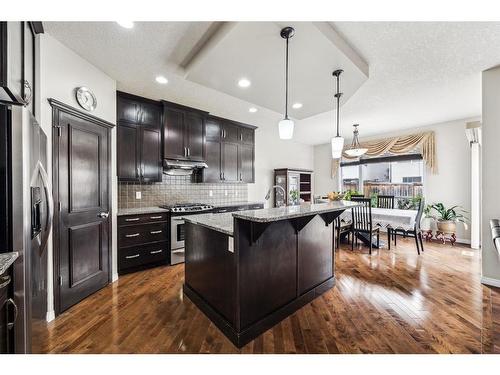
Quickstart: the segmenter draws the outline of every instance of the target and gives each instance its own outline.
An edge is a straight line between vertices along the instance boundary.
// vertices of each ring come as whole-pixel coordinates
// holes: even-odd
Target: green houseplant
[[[299,191],[297,190],[291,190],[289,194],[290,196],[290,202],[293,204],[297,204],[299,200]]]
[[[437,221],[437,226],[439,231],[446,233],[456,233],[456,223],[458,222],[463,223],[467,229],[468,218],[464,215],[468,212],[458,205],[453,206],[449,208],[446,208],[443,203],[435,203],[431,205],[426,207],[424,214],[433,218]],[[430,214],[433,209],[438,214],[434,216]]]
[[[350,201],[351,200],[351,196],[354,195],[361,194],[356,190],[349,190],[345,192],[344,195],[343,199],[346,200]]]

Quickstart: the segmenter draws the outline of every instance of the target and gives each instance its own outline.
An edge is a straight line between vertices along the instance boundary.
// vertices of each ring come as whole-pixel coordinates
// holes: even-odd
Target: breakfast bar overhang
[[[237,347],[241,347],[332,287],[335,282],[333,247],[333,221],[345,210],[358,204],[352,202],[338,201],[329,203],[304,205],[224,214],[210,214],[186,216],[185,241],[185,275],[184,294],[204,312],[209,318]]]

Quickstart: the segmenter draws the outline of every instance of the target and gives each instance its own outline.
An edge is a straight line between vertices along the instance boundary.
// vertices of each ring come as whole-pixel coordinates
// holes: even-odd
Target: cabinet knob
[[[109,212],[100,212],[97,216],[100,218],[108,218],[109,214]]]

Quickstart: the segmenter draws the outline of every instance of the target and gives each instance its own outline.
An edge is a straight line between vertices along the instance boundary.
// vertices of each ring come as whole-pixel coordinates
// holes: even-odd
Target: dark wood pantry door
[[[110,204],[110,132],[108,127],[101,125],[96,121],[74,110],[70,113],[57,109],[54,118],[54,193],[58,208],[54,237],[56,264],[56,311],[60,313],[108,284],[110,277]]]

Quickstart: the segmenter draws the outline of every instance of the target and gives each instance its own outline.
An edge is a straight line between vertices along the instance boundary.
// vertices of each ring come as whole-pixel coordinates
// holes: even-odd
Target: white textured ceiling
[[[500,23],[445,23],[387,22],[378,23],[362,22],[336,23],[332,25],[369,65],[369,78],[353,96],[343,105],[341,113],[343,135],[350,136],[352,123],[360,123],[361,137],[461,118],[481,115],[481,71],[500,63]],[[248,107],[251,103],[187,80],[181,74],[179,65],[209,28],[214,26],[210,23],[168,22],[162,23],[140,22],[131,30],[124,29],[114,23],[95,22],[45,22],[47,32],[117,80],[120,89],[157,99],[162,98],[205,109],[222,116],[231,116],[237,120],[258,123],[264,119],[279,119],[281,114],[261,108],[257,114],[248,114]],[[332,112],[326,112],[297,122],[294,139],[302,143],[315,144],[328,142],[334,131]],[[161,87],[153,80],[158,73],[167,76],[170,83]],[[257,56],[254,63],[260,64]]]
[[[352,134],[352,124],[359,123],[360,137],[431,124],[481,115],[481,71],[496,65],[500,64],[500,23],[444,22],[335,22],[335,28],[364,58],[370,66],[370,78],[342,107],[341,113],[342,135],[349,138]],[[298,138],[310,144],[325,143],[334,133],[334,125],[332,113],[325,113],[300,122],[296,133]]]

